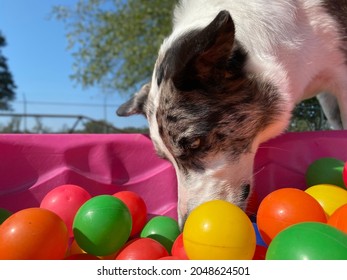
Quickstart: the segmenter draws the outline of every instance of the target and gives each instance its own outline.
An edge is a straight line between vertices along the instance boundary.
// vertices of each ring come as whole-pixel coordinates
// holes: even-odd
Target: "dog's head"
[[[281,100],[273,86],[261,81],[247,70],[248,55],[235,37],[235,29],[233,21],[229,13],[222,10],[209,25],[201,29],[190,30],[179,35],[173,35],[165,40],[160,50],[153,74],[151,83],[144,85],[137,94],[117,110],[117,115],[124,116],[135,114],[143,114],[147,117],[151,136],[158,155],[171,161],[175,168],[178,180],[178,208],[179,222],[181,226],[192,209],[203,202],[214,199],[222,199],[233,203],[244,209],[252,188],[254,156],[259,143],[270,130],[276,129],[275,124],[282,113]]]

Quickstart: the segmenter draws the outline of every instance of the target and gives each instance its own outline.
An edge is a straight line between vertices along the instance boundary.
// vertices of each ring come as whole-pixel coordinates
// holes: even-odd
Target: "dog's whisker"
[[[260,150],[267,149],[271,150],[270,149],[283,151],[288,152],[290,152],[290,150],[277,147],[271,146],[261,146],[257,149]]]
[[[255,172],[250,176],[250,178],[252,181],[255,177],[256,176],[260,173],[266,168],[264,167],[261,168]]]

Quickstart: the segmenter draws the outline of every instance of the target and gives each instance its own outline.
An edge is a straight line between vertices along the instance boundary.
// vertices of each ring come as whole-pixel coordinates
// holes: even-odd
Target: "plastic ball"
[[[277,235],[273,240],[269,246],[266,255],[266,260],[347,260],[347,235],[341,231],[327,224],[314,222],[304,222],[288,227]]]
[[[189,215],[184,226],[183,233],[183,241],[185,250],[189,259],[196,260],[202,259],[215,260],[222,259],[226,260],[230,259],[251,260],[254,254],[256,245],[256,237],[252,223],[247,215],[240,208],[233,204],[222,200],[213,200],[204,203],[196,207]]]
[[[323,208],[326,213],[330,216],[336,209],[345,204],[347,204],[347,190],[341,188],[337,186],[328,184],[319,184],[321,185],[316,185],[309,188],[304,191],[309,194],[317,200]]]
[[[131,230],[131,215],[126,205],[119,199],[111,195],[100,195],[92,198],[82,205],[76,214],[73,224],[74,237],[79,246],[85,251],[90,254],[98,256],[103,256],[113,254],[122,247],[129,238]]]
[[[0,208],[0,225],[9,217],[12,215],[12,212],[6,209],[2,208]]]
[[[41,202],[40,207],[50,210],[60,216],[63,220],[67,226],[69,232],[69,236],[72,237],[73,235],[72,226],[74,218],[78,210],[82,205],[84,203],[92,197],[86,190],[79,186],[75,185],[68,184],[59,186],[53,189],[45,195]]]
[[[134,192],[130,191],[122,191],[114,194],[112,195],[123,201],[129,209],[132,219],[132,229],[130,235],[132,237],[140,233],[147,221],[147,207],[144,201],[139,195]]]
[[[98,256],[99,259],[104,260],[114,260],[118,252],[118,251],[109,255],[102,256]]]
[[[257,215],[257,225],[262,238],[265,243],[269,245],[272,239],[281,231],[291,225],[302,222],[307,222],[312,221],[325,223],[327,220],[325,212],[319,203],[311,196],[303,190],[292,188],[282,188],[272,192],[265,197],[260,204]]]
[[[259,231],[257,224],[253,222],[253,224],[252,222],[256,235],[256,244],[262,246],[267,247],[267,245],[262,238],[262,237]]]
[[[99,258],[93,255],[84,253],[79,253],[81,254],[77,254],[71,255],[65,258],[65,260],[100,260]]]
[[[68,246],[68,233],[66,225],[59,216],[49,210],[38,208],[26,208],[15,213],[5,220],[0,227],[0,259],[35,260],[44,260],[48,259],[53,260],[64,259]]]
[[[71,243],[69,250],[68,255],[75,255],[82,254],[86,254],[86,252],[82,249],[80,247],[76,241],[77,240],[73,240]]]
[[[171,251],[171,255],[176,257],[180,259],[184,259],[187,260],[188,258],[188,257],[185,251],[183,241],[183,233],[180,233],[179,235],[174,242]]]
[[[265,260],[268,247],[266,246],[267,247],[260,245],[257,244],[256,247],[255,254],[254,252],[253,260]]]
[[[328,224],[337,228],[347,234],[347,204],[345,204],[334,211],[332,215],[330,216],[328,220]]]
[[[329,157],[325,157],[316,160],[311,163],[307,169],[305,174],[306,182],[308,187],[320,184],[330,184],[338,186],[344,188],[346,188],[343,177],[343,171],[345,163],[344,161],[335,158]]]
[[[130,241],[120,250],[115,259],[118,260],[156,260],[165,257],[169,256],[169,255],[166,249],[162,244],[155,240],[151,238],[137,238]]]
[[[345,165],[344,165],[342,173],[344,184],[346,187],[347,189],[347,162],[345,162]]]
[[[167,257],[162,257],[157,260],[184,260],[176,256],[165,256]]]
[[[157,216],[150,219],[144,227],[141,232],[140,237],[146,237],[151,238],[159,242],[167,249],[168,253],[170,253],[174,242],[180,233],[180,230],[177,221],[170,217],[166,216]]]

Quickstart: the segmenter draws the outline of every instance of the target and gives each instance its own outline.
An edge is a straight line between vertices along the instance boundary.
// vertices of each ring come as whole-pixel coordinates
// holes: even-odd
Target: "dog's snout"
[[[243,201],[247,199],[250,193],[250,184],[246,184],[242,186],[242,191],[241,198]]]

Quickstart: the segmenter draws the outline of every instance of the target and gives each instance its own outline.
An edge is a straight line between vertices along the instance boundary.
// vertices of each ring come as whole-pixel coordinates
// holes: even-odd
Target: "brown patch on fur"
[[[257,134],[265,128],[281,115],[281,99],[274,88],[253,79],[245,78],[237,82],[235,88],[230,81],[222,82],[220,86],[213,91],[208,93],[199,91],[181,92],[174,88],[173,83],[169,81],[163,85],[160,104],[156,114],[160,134],[164,143],[175,159],[180,169],[184,171],[191,169],[204,171],[204,158],[214,153],[223,152],[235,161],[243,153],[250,152],[251,144]],[[192,148],[192,144],[199,137],[200,143],[199,148]],[[170,103],[162,102],[168,94]]]
[[[174,83],[176,88],[182,91],[187,91],[205,88],[204,82],[209,79],[211,73],[211,69],[226,69],[228,62],[228,57],[232,55],[235,31],[234,23],[228,11],[221,11],[211,23],[203,29],[191,30],[179,37],[166,52],[161,62],[158,66],[156,71],[157,83],[159,87],[163,81],[167,81],[171,79]]]
[[[326,9],[331,16],[335,18],[340,25],[341,35],[341,42],[342,40],[345,45],[347,42],[347,0],[324,0],[322,3],[324,8]],[[342,50],[343,50],[345,54],[345,59],[347,63],[347,47],[343,45]]]
[[[322,3],[331,16],[335,17],[337,20],[341,25],[343,32],[343,38],[346,42],[347,38],[346,36],[347,34],[347,0],[326,0],[322,1]]]
[[[222,10],[211,23],[204,29],[190,31],[177,38],[173,44],[157,62],[156,67],[156,81],[159,88],[159,97],[158,108],[154,108],[152,101],[149,97],[146,106],[146,114],[148,119],[156,118],[161,139],[180,170],[186,174],[191,170],[203,173],[208,156],[222,152],[231,161],[237,161],[241,154],[251,152],[251,145],[256,135],[282,115],[281,105],[283,101],[275,88],[248,75],[244,69],[247,61],[247,54],[239,43],[234,37],[234,24],[229,13]],[[159,156],[166,157],[163,151],[157,150]],[[155,143],[155,147],[159,149],[159,145]]]
[[[205,171],[205,159],[209,156],[221,152],[228,156],[231,160],[237,160],[241,154],[250,152],[252,142],[258,133],[264,129],[280,116],[282,100],[273,87],[247,75],[244,69],[247,61],[247,54],[238,41],[234,39],[235,31],[234,24],[229,13],[222,10],[211,23],[204,29],[190,31],[175,40],[174,44],[170,47],[157,65],[156,73],[158,86],[160,86],[160,95],[159,106],[155,112],[161,138],[166,147],[172,155],[179,168],[187,174],[188,170]]]

